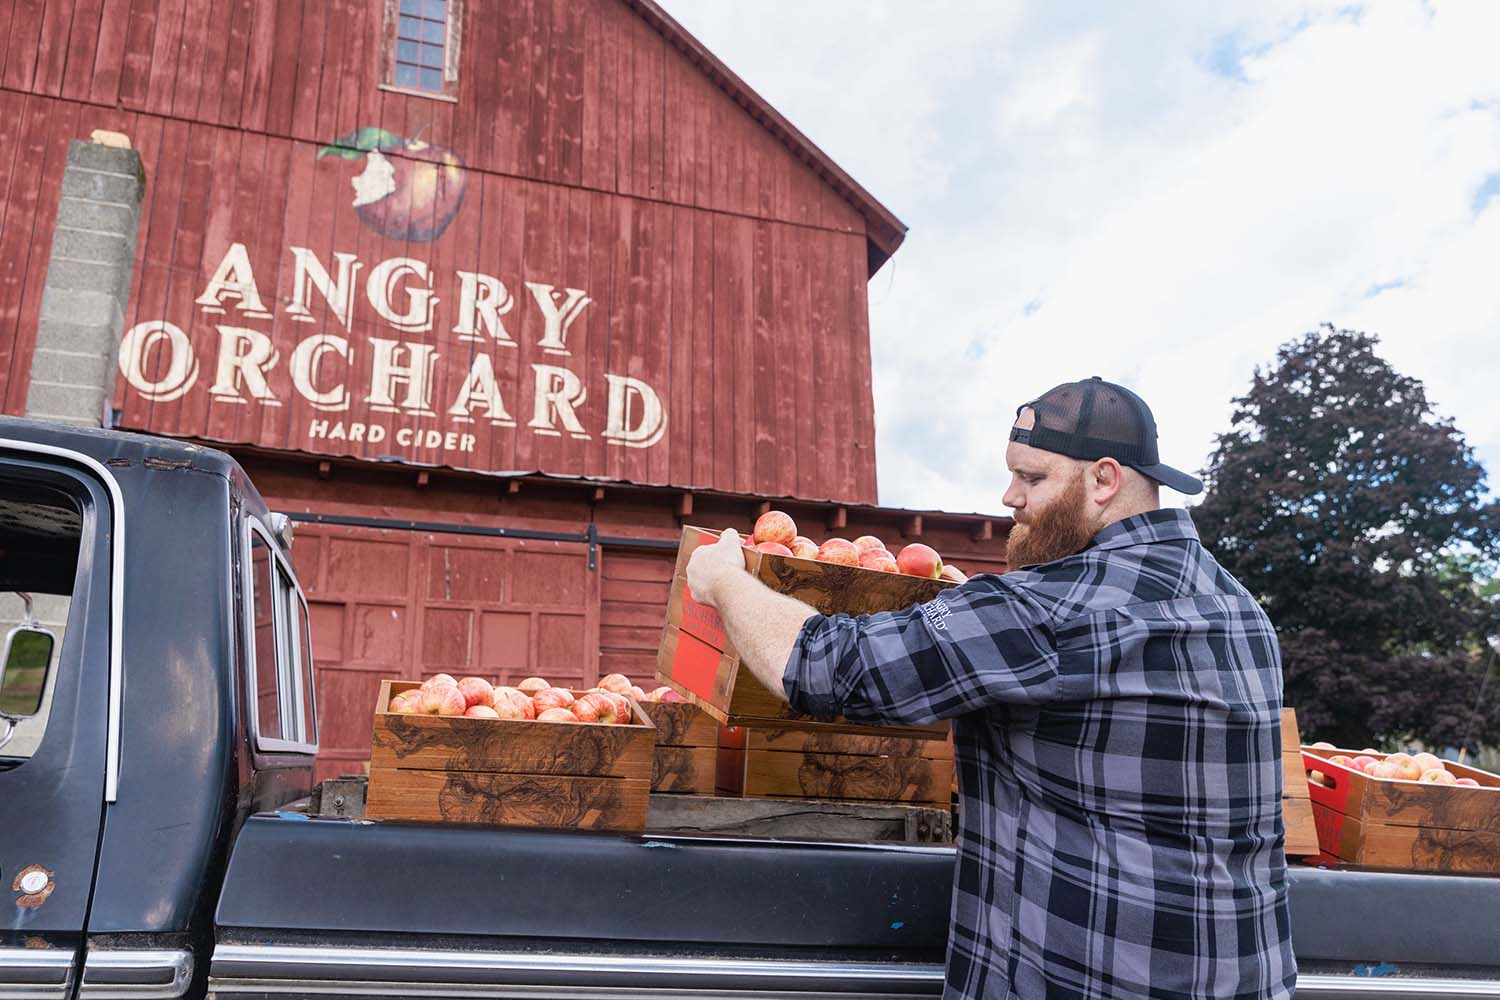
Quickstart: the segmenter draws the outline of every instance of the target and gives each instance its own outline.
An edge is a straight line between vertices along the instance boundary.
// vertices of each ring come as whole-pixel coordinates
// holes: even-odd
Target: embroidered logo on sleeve
[[[920,606],[921,613],[931,628],[935,630],[946,630],[947,620],[951,613],[951,609],[941,597],[936,597],[931,601]]]

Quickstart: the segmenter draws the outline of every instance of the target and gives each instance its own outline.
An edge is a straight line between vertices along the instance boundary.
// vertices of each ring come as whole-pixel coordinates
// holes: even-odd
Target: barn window
[[[459,37],[463,0],[386,0],[386,50],[384,88],[451,99],[456,98]]]

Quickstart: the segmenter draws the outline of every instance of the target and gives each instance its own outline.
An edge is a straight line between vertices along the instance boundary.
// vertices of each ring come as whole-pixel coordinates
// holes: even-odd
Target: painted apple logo
[[[460,209],[467,179],[462,161],[450,149],[423,141],[420,135],[407,139],[379,127],[365,126],[321,148],[317,157],[335,156],[348,160],[364,160],[364,169],[351,180],[354,192],[352,205],[360,220],[373,231],[391,239],[428,243],[443,234]]]

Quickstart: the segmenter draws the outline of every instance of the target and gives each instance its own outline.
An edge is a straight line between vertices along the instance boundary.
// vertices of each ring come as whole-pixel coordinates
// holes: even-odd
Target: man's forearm
[[[725,578],[717,587],[714,596],[717,609],[742,663],[778,699],[785,700],[783,679],[787,662],[803,624],[816,612],[814,608],[794,598],[778,594],[747,573],[739,573]]]

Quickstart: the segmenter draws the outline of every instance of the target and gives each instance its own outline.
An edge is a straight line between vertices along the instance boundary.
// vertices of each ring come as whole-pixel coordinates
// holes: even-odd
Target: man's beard
[[[1013,525],[1007,541],[1007,561],[1010,568],[1051,562],[1081,552],[1096,533],[1086,518],[1087,500],[1083,480],[1079,475],[1058,499],[1030,517],[1025,525],[1018,521]]]

